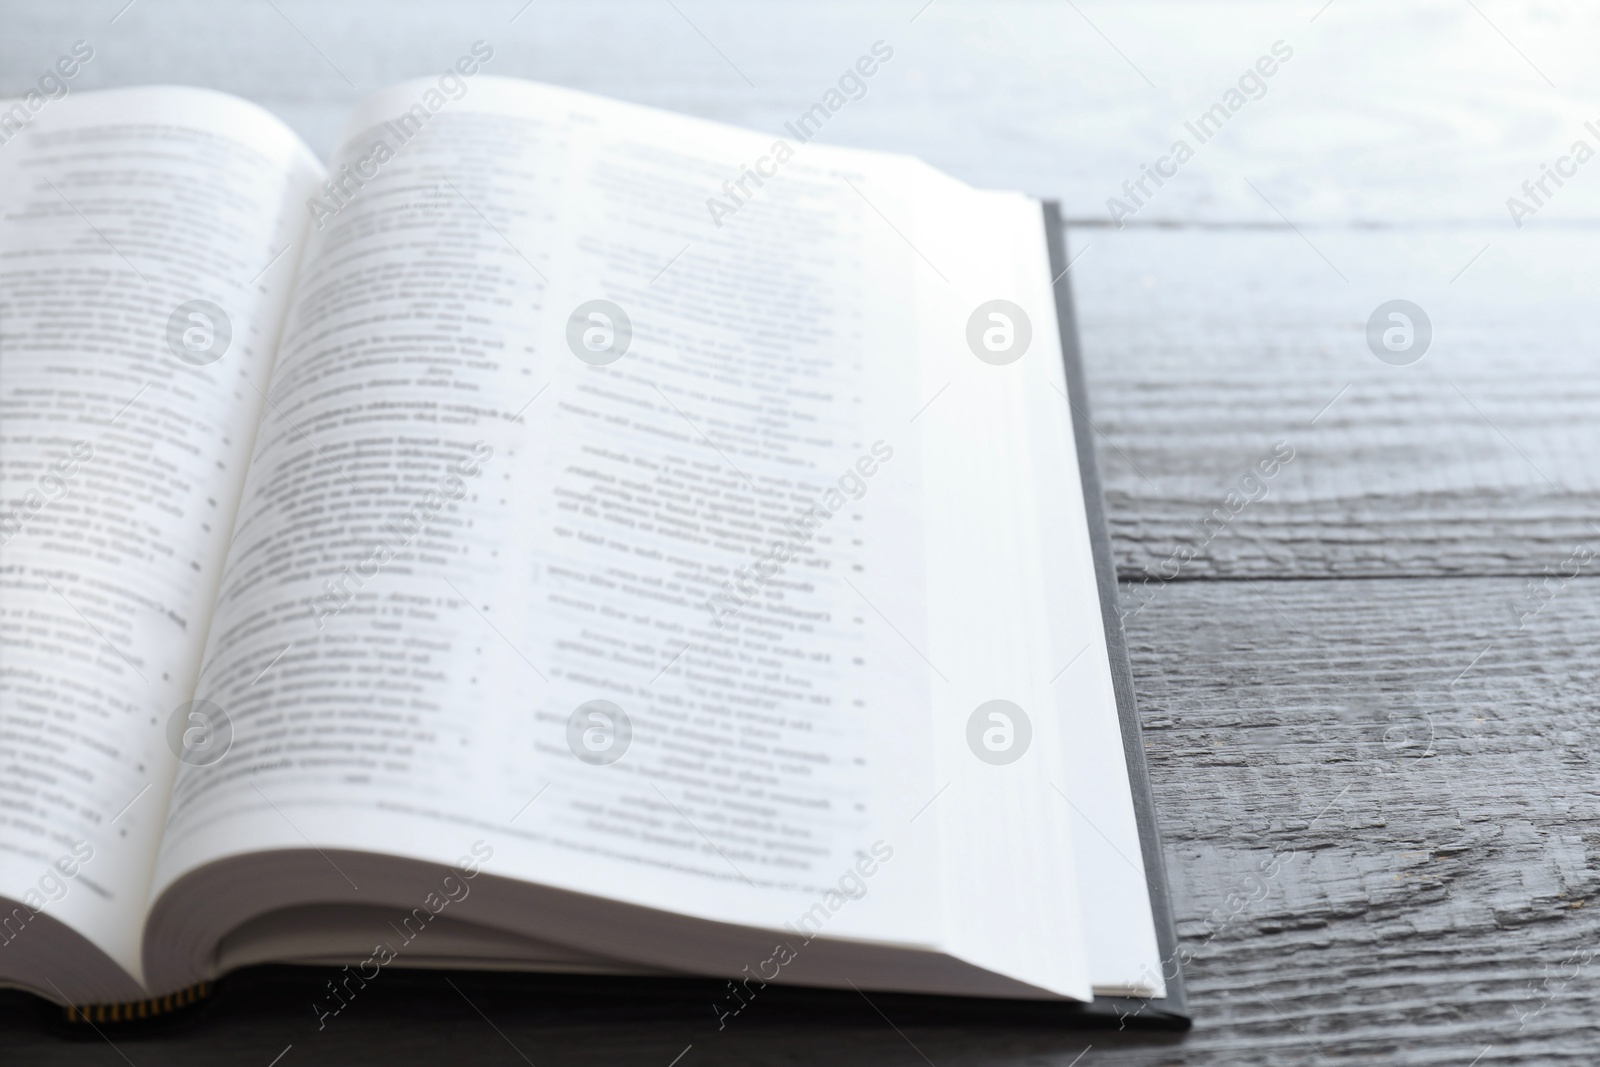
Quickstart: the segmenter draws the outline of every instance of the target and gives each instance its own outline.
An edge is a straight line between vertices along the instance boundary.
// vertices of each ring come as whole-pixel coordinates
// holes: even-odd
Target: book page
[[[76,930],[135,977],[151,873],[183,735],[196,726],[186,715],[271,361],[304,219],[301,203],[321,171],[297,138],[262,109],[218,94],[188,89],[137,89],[87,94],[20,105],[29,118],[0,145],[0,183],[8,204],[0,236],[0,638],[0,904],[10,913],[1,963],[18,958],[36,916],[46,914]]]
[[[157,879],[162,888],[217,858],[269,848],[373,851],[450,864],[476,839],[493,846],[492,873],[718,921],[949,950],[1063,995],[1087,996],[1066,820],[1047,817],[1053,877],[1016,882],[1033,851],[1013,846],[982,883],[1000,896],[951,889],[966,854],[951,855],[939,749],[949,682],[932,660],[924,481],[928,441],[915,420],[935,388],[924,369],[925,347],[964,342],[926,336],[921,309],[949,284],[908,239],[922,211],[948,209],[917,193],[924,167],[909,160],[773,139],[560,90],[476,77],[431,105],[428,81],[401,86],[361,107],[331,172],[356,176],[308,209],[321,219],[288,322],[270,395],[283,420],[262,429],[198,692],[230,715],[236,743],[227,761],[182,771]],[[1051,949],[981,950],[963,930],[994,907]],[[306,899],[358,902],[383,895],[330,865]],[[744,183],[731,218],[707,198],[737,180]]]
[[[910,254],[888,230],[861,249],[864,206],[844,183],[797,176],[764,225],[720,231],[707,215],[700,183],[753,136],[680,119],[703,143],[667,152],[591,98],[513,83],[483,83],[403,144],[392,120],[425,94],[425,83],[400,88],[364,108],[334,172],[387,137],[396,149],[374,180],[352,192],[316,238],[289,321],[271,396],[285,420],[262,431],[200,688],[235,724],[234,755],[181,777],[162,871],[165,880],[216,850],[328,843],[454,858],[477,836],[494,842],[497,869],[559,885],[774,926],[800,913],[881,839],[891,813],[903,828],[922,800],[902,788],[924,737],[926,666],[891,632],[866,633],[866,609],[841,577],[870,562],[916,598],[915,555],[869,519],[915,491],[916,455],[896,451],[918,387],[913,361],[895,377],[865,355],[912,328],[868,304],[869,264],[893,267],[882,287],[912,286]],[[631,351],[611,366],[585,362],[567,341],[570,312],[595,297],[632,307]],[[627,758],[605,766],[574,758],[567,723],[592,699],[624,706],[633,726]],[[794,562],[750,603],[716,598],[777,539],[796,542]],[[891,718],[863,719],[859,707],[898,690]],[[769,248],[809,244],[812,260],[786,263]],[[885,920],[912,930],[932,906]],[[865,414],[893,405],[893,423]]]

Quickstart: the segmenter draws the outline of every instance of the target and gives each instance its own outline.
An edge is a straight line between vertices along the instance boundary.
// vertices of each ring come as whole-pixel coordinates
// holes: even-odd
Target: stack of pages
[[[0,523],[0,981],[73,1006],[156,1000],[262,962],[443,967],[702,976],[914,993],[1069,1001],[1137,996],[1182,1011],[1101,517],[1074,377],[1060,237],[1034,198],[973,189],[913,159],[757,133],[464,69],[460,77],[403,84],[360,105],[326,166],[276,118],[244,100],[185,87],[111,90],[47,101],[0,151],[0,467],[6,511]]]

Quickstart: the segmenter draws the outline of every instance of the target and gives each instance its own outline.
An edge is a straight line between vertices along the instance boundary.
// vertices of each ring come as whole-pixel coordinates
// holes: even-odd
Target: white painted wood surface
[[[702,1038],[674,1018],[548,1015],[535,1006],[483,1001],[503,1036],[458,1003],[375,1013],[322,1040],[297,1016],[237,1006],[206,1027],[123,1046],[135,1063],[268,1062],[292,1041],[294,1062],[483,1060],[585,1062],[682,1062],[817,1062],[1171,1064],[1593,1064],[1600,1050],[1595,973],[1600,724],[1600,582],[1544,580],[1582,544],[1600,545],[1600,386],[1594,330],[1600,159],[1583,166],[1519,229],[1505,201],[1600,123],[1600,13],[1559,2],[1032,3],[740,4],[679,0],[344,4],[295,1],[106,0],[39,6],[0,4],[0,92],[19,92],[77,38],[97,49],[78,87],[175,82],[211,86],[262,102],[326,153],[349,106],[385,84],[440,69],[478,37],[497,48],[491,69],[775,131],[879,38],[897,50],[864,99],[826,128],[828,140],[913,153],[967,181],[1058,198],[1073,219],[1074,280],[1137,683],[1193,993],[1196,1030],[1179,1044],[1018,1026],[919,1026],[898,1033],[876,1017],[763,1024]],[[1295,55],[1122,229],[1106,227],[1106,203],[1280,39]],[[1365,348],[1364,323],[1377,304],[1398,297],[1423,305],[1437,330],[1428,356],[1408,368],[1382,364]],[[1196,531],[1252,461],[1282,439],[1297,458],[1214,538]],[[112,1047],[13,1035],[34,1062],[124,1062]],[[1170,584],[1144,583],[1181,545],[1205,542]],[[1247,877],[1281,858],[1258,900]]]

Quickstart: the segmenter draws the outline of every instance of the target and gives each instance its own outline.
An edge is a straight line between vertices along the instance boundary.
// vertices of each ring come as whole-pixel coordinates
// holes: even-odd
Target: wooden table
[[[773,1063],[1388,1064],[1594,1063],[1600,1056],[1597,913],[1600,590],[1590,558],[1600,544],[1600,395],[1592,330],[1600,161],[1580,170],[1519,229],[1505,202],[1600,121],[1592,69],[1600,18],[1569,7],[1480,2],[1401,8],[1349,0],[1273,5],[849,3],[759,6],[688,1],[335,4],[99,0],[8,11],[0,46],[0,91],[16,92],[80,37],[96,47],[81,87],[184,81],[260,100],[326,153],[349,106],[386,83],[435,71],[479,37],[496,47],[491,69],[775,131],[879,38],[896,49],[864,100],[828,127],[829,140],[912,152],[977,185],[1017,187],[1064,201],[1087,366],[1137,684],[1197,1026],[1182,1040],[1073,1032],[1024,1020],[891,1019],[793,998],[718,1034],[698,999],[639,1001],[607,984],[404,975],[322,1035],[306,1007],[317,980],[273,971],[226,990],[205,1016],[144,1036],[63,1038],[37,1025],[30,1002],[0,999],[6,1062],[138,1064],[483,1063]],[[1294,56],[1119,229],[1105,205],[1279,40]],[[1436,331],[1426,357],[1406,367],[1375,359],[1363,334],[1370,313],[1394,297],[1422,305]],[[1296,456],[1259,499],[1210,533],[1200,526],[1254,460],[1281,440]],[[1275,855],[1281,862],[1262,899],[1242,902],[1246,876]],[[1186,543],[1202,550],[1168,583],[1143,582]]]

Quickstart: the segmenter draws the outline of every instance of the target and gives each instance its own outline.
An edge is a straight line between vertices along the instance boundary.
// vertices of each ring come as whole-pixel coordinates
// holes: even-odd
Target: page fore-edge
[[[1104,625],[1110,672],[1118,710],[1133,805],[1140,834],[1143,864],[1167,994],[1164,998],[1098,997],[1083,1010],[1096,1014],[1107,1013],[1127,1024],[1186,1029],[1190,1026],[1164,860],[1135,699],[1131,668],[1119,607],[1119,593],[1088,406],[1087,385],[1083,371],[1066,254],[1065,231],[1058,202],[1047,200],[1042,205],[1054,297],[1087,520]]]

